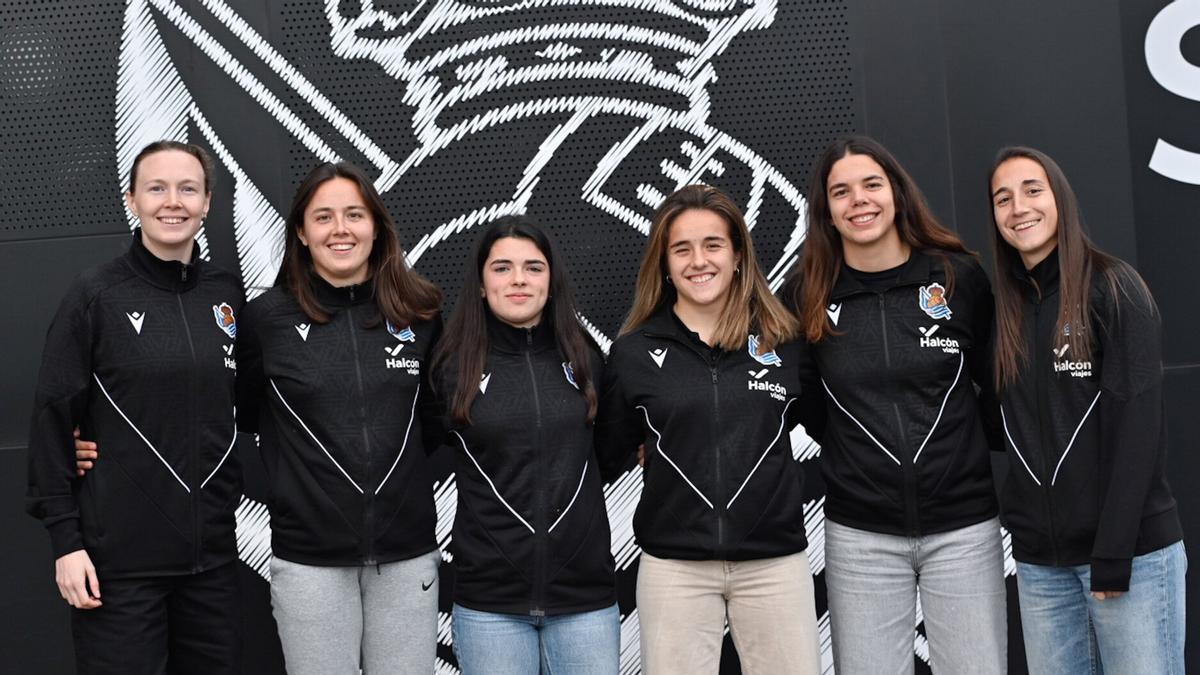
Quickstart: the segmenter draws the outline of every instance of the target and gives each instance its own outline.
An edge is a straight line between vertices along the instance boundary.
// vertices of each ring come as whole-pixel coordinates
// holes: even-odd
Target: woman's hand
[[[56,581],[62,597],[73,607],[80,609],[93,609],[101,606],[99,584],[95,569],[86,551],[81,549],[58,558],[55,563]]]
[[[80,439],[80,431],[77,426],[73,432],[76,459],[77,475],[82,477],[89,470],[94,466],[93,461],[98,458],[97,443]]]
[[[1125,592],[1121,591],[1109,591],[1105,592],[1092,592],[1093,598],[1099,601],[1103,601],[1107,599],[1114,599],[1120,597]]]

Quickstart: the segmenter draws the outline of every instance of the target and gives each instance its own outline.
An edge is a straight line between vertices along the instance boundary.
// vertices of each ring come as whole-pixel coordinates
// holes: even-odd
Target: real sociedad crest
[[[749,335],[748,340],[748,352],[754,360],[764,365],[782,367],[782,359],[773,351],[769,351],[763,354],[759,354],[759,338],[755,335]]]
[[[579,387],[575,379],[572,366],[569,362],[563,362],[562,367],[566,378],[569,383],[578,390]]]
[[[232,307],[227,303],[222,302],[218,305],[213,305],[212,307],[217,326],[231,338],[236,338],[236,321]]]
[[[386,327],[389,333],[395,338],[404,342],[415,342],[415,334],[409,326],[402,329],[398,329],[389,321],[386,322]]]
[[[933,319],[951,319],[952,313],[945,295],[945,288],[936,282],[919,288],[919,305],[924,312]]]

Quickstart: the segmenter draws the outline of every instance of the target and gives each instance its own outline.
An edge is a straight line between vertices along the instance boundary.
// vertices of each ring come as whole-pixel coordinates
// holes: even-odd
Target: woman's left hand
[[[1103,601],[1107,599],[1114,599],[1119,597],[1125,593],[1121,591],[1094,592],[1092,594],[1093,598],[1099,601]]]

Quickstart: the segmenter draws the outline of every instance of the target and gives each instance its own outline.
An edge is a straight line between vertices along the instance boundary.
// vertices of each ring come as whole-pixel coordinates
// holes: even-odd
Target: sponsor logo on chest
[[[957,340],[949,337],[935,335],[942,326],[937,324],[927,327],[917,326],[921,336],[919,339],[919,346],[924,349],[936,349],[948,354],[959,354],[961,349],[960,344]]]
[[[227,368],[236,371],[237,367],[236,361],[234,357],[235,344],[228,344],[226,345],[222,345],[224,365]]]
[[[1072,377],[1087,378],[1092,376],[1092,365],[1091,361],[1073,361],[1066,357],[1070,347],[1069,343],[1052,350],[1056,359],[1052,365],[1054,373],[1058,374],[1065,373]]]
[[[385,360],[385,367],[388,369],[401,369],[405,370],[412,375],[418,375],[420,370],[420,362],[416,359],[411,358],[400,355],[403,350],[405,345],[401,342],[396,344],[392,347],[384,347],[384,351],[389,355]]]
[[[772,398],[779,401],[784,401],[787,396],[787,389],[782,385],[766,380],[765,377],[770,371],[769,367],[757,371],[753,370],[748,371],[749,378],[747,382],[749,391],[756,391],[765,392]]]

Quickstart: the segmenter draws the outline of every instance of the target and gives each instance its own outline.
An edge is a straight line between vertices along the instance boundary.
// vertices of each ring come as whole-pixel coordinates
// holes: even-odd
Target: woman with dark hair
[[[50,531],[59,593],[74,608],[71,614],[77,669],[79,673],[235,673],[241,670],[234,510],[241,492],[241,471],[232,450],[235,434],[233,340],[244,298],[238,279],[203,260],[196,239],[207,213],[213,182],[212,161],[201,147],[161,140],[144,147],[133,161],[125,204],[139,223],[127,253],[83,273],[73,282],[48,331],[31,424],[27,508]],[[72,439],[73,429],[105,449],[106,461],[85,474],[76,470]]]
[[[769,290],[741,212],[726,195],[712,187],[692,185],[671,194],[655,213],[637,282],[634,305],[612,349],[604,374],[597,444],[608,475],[616,474],[644,442],[644,486],[634,519],[634,531],[641,549],[637,590],[643,672],[715,674],[718,670],[726,619],[745,673],[816,673],[819,669],[814,591],[806,550],[801,471],[790,444],[801,365],[795,320]]]
[[[434,358],[437,388],[448,415],[448,443],[455,451],[458,504],[453,531],[454,603],[452,625],[455,654],[464,674],[522,675],[532,673],[616,674],[618,666],[620,628],[607,514],[593,448],[593,421],[597,407],[596,382],[602,367],[600,354],[579,325],[565,263],[543,230],[524,217],[512,216],[495,221],[484,231],[466,268],[461,295]]]
[[[369,179],[352,164],[320,164],[300,183],[287,217],[284,256],[276,286],[247,305],[239,334],[238,417],[240,429],[257,432],[271,488],[269,503],[272,533],[271,596],[289,674],[430,673],[435,662],[439,555],[434,534],[435,512],[425,451],[436,448],[438,421],[426,387],[430,351],[440,332],[439,291],[407,266],[392,220]]]
[[[989,283],[975,256],[933,216],[918,187],[890,153],[870,137],[849,137],[833,143],[815,164],[809,196],[808,231],[800,268],[782,293],[798,314],[813,367],[803,378],[808,391],[823,391],[825,401],[801,410],[807,431],[821,444],[823,477],[827,486],[825,560],[835,666],[839,674],[912,672],[914,629],[923,610],[931,664],[935,673],[1006,671],[1006,603],[1000,533],[990,467],[994,424],[986,424],[973,384],[992,391],[987,345],[994,311]]]
[[[1031,673],[1093,672],[1182,674],[1184,670],[1186,557],[1176,503],[1165,478],[1166,443],[1161,360],[1161,319],[1146,284],[1128,264],[1097,249],[1085,234],[1076,198],[1061,168],[1047,155],[1027,147],[1001,149],[989,177],[989,194],[993,208],[997,319],[995,363],[1005,437],[1012,462],[1001,494],[1005,522],[1012,535],[1026,656]]]

